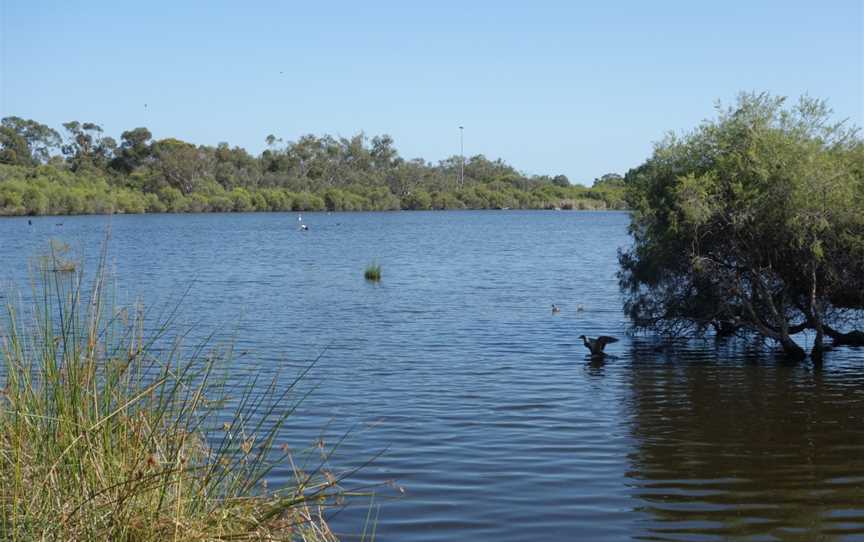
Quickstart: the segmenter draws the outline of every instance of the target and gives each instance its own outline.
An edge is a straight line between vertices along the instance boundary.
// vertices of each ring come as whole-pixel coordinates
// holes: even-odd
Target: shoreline
[[[0,214],[0,220],[13,219],[23,219],[95,216],[131,216],[154,215],[215,215],[219,214],[228,215],[257,214],[294,214],[299,213],[316,215],[338,213],[354,214],[367,213],[398,213],[402,212],[417,213],[431,213],[454,212],[458,213],[473,212],[511,212],[532,211],[537,212],[596,213],[608,212],[623,213],[631,213],[631,209],[562,209],[528,208],[494,209],[482,208],[474,208],[470,209],[401,209],[379,210],[288,210],[234,211],[194,211],[172,212],[168,211],[131,213],[127,212],[95,213],[41,214],[36,215],[20,214]]]

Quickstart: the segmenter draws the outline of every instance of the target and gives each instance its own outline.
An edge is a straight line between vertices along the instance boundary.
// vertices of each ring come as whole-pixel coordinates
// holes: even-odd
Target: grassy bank
[[[335,540],[325,521],[324,512],[347,496],[338,477],[328,469],[326,453],[316,451],[314,460],[292,456],[286,444],[276,438],[295,405],[295,383],[285,389],[252,381],[238,389],[215,378],[221,363],[230,357],[230,349],[181,346],[183,333],[172,315],[154,329],[141,307],[116,307],[103,270],[86,283],[80,271],[58,273],[43,264],[34,281],[33,301],[7,304],[0,328],[0,487],[0,537],[4,540],[117,540],[134,541],[191,540]],[[269,488],[264,477],[280,464],[295,472],[294,482],[287,487]],[[235,408],[226,415],[228,393]]]

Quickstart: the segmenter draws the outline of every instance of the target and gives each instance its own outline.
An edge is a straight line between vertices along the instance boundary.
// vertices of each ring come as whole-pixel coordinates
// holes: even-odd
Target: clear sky
[[[731,102],[740,90],[756,90],[794,97],[805,93],[828,100],[838,116],[864,125],[864,0],[590,1],[366,1],[291,2],[150,0],[139,2],[0,0],[0,116],[15,115],[34,119],[59,129],[62,122],[73,120],[99,122],[116,139],[123,130],[146,125],[156,138],[175,137],[203,145],[226,141],[260,153],[268,133],[291,141],[307,133],[349,136],[363,129],[368,135],[391,133],[402,156],[436,161],[459,152],[459,125],[464,125],[465,153],[500,157],[527,174],[563,174],[585,185],[606,172],[624,172],[649,156],[653,143],[669,130],[685,130],[712,116],[715,101]]]

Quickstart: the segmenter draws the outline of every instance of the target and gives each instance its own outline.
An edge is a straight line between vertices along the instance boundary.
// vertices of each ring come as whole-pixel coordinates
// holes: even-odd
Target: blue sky
[[[135,2],[0,0],[0,116],[15,115],[38,120],[58,129],[63,121],[97,121],[114,138],[127,129],[146,125],[157,138],[174,137],[205,145],[225,141],[260,153],[268,133],[291,141],[306,133],[348,136],[362,130],[369,135],[391,133],[402,156],[436,161],[459,152],[459,125],[465,125],[465,152],[503,158],[526,174],[563,174],[585,185],[606,172],[624,172],[649,156],[653,143],[670,130],[685,130],[712,116],[715,101],[731,102],[740,90],[756,90],[794,97],[805,93],[828,100],[838,116],[864,125],[864,12],[862,0],[787,1],[532,1],[343,2],[159,1]]]

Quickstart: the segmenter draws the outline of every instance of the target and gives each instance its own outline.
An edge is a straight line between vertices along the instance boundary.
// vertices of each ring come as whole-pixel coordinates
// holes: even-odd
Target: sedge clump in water
[[[372,263],[366,267],[364,274],[365,279],[369,281],[376,282],[380,282],[382,274],[380,264],[376,263]]]

